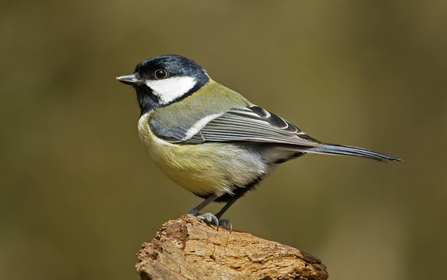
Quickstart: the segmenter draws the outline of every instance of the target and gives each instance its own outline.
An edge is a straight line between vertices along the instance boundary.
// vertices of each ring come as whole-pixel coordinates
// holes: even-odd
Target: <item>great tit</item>
[[[256,184],[269,175],[282,163],[309,153],[363,157],[382,162],[403,160],[394,157],[357,147],[323,143],[309,136],[296,126],[276,115],[252,103],[236,92],[212,80],[205,70],[192,60],[178,55],[163,55],[146,60],[138,64],[133,73],[117,77],[118,81],[134,87],[141,112],[138,124],[139,137],[158,168],[168,177],[179,185],[205,200],[187,213],[210,222],[231,227],[231,223],[226,219],[219,220],[235,201],[254,188]],[[208,213],[200,215],[200,211],[213,201],[218,202],[226,202],[225,206],[215,215]]]

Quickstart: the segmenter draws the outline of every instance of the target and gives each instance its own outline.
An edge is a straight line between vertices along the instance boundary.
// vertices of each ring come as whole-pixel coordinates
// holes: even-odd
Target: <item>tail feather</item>
[[[351,146],[332,144],[325,143],[321,146],[308,148],[304,151],[310,153],[326,154],[346,156],[353,156],[362,157],[383,162],[394,161],[402,161],[404,160],[387,155],[379,153],[369,150],[362,148]]]

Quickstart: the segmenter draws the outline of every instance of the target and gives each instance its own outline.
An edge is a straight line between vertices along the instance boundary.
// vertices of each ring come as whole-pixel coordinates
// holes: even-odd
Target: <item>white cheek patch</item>
[[[158,80],[146,80],[145,82],[148,87],[152,89],[154,95],[156,95],[159,99],[161,104],[167,104],[180,97],[187,93],[191,89],[196,85],[196,80],[191,77],[173,77],[168,79]]]

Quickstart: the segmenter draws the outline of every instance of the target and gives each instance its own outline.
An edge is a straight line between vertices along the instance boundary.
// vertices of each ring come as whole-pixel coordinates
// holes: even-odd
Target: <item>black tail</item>
[[[387,155],[379,153],[362,148],[350,146],[324,143],[322,146],[314,147],[306,149],[305,152],[313,153],[326,154],[336,155],[349,156],[353,156],[362,157],[383,162],[394,161],[402,161],[404,160]]]

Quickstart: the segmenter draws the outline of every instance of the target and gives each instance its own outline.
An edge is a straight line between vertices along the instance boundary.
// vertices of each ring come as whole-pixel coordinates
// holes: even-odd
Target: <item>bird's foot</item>
[[[204,214],[200,214],[196,215],[197,218],[203,220],[208,223],[214,223],[217,227],[217,231],[219,227],[219,221],[216,216],[210,213],[206,213]]]
[[[225,219],[220,219],[219,221],[219,225],[222,226],[222,227],[230,230],[230,234],[231,233],[233,228],[232,229],[232,224],[229,220]]]
[[[214,215],[210,213],[204,213],[206,214],[201,214],[195,215],[197,218],[203,220],[208,223],[215,224],[217,227],[217,231],[219,228],[219,226],[221,226],[230,230],[231,233],[232,229],[232,225],[230,221],[226,219],[222,219],[220,220]]]

